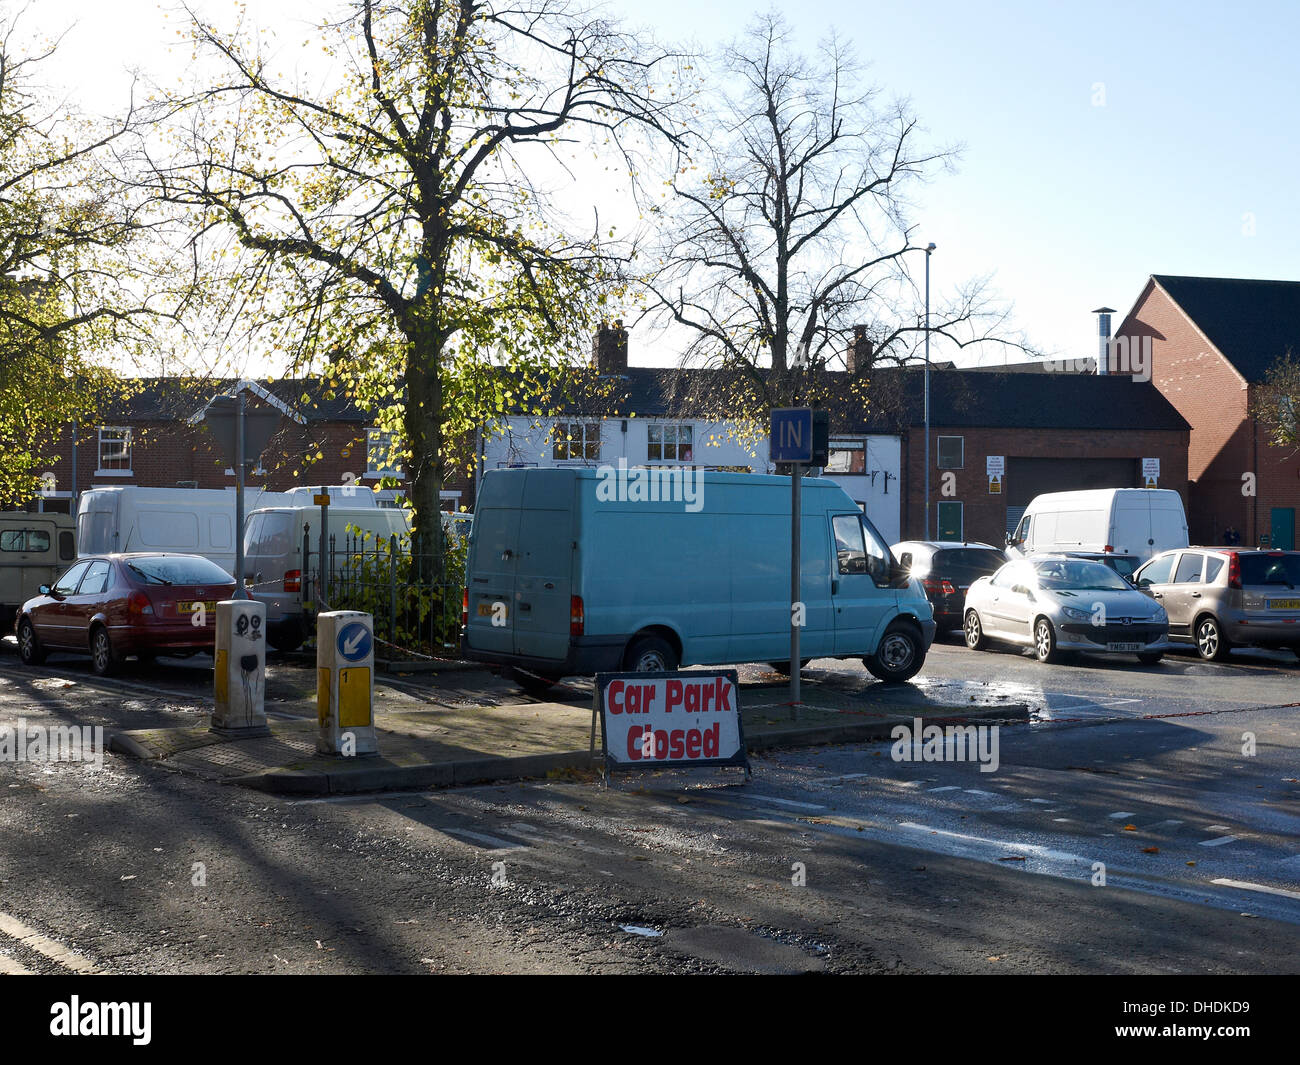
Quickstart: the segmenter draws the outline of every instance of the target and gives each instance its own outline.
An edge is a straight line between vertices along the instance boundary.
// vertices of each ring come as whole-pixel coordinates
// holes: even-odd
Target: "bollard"
[[[317,615],[317,702],[319,730],[316,749],[322,753],[349,756],[378,754],[378,749],[373,720],[373,615],[355,611],[331,611]]]
[[[265,605],[257,601],[241,599],[221,601],[216,604],[216,638],[214,654],[214,708],[210,730],[218,733],[232,735],[270,735],[264,706],[265,688]]]

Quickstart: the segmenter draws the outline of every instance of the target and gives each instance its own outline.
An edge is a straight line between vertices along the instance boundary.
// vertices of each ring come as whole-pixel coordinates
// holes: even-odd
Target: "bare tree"
[[[677,174],[661,265],[650,282],[651,314],[685,329],[691,338],[684,364],[722,372],[691,375],[683,390],[693,404],[727,416],[757,418],[771,406],[831,398],[824,370],[845,368],[845,354],[856,342],[858,378],[877,365],[912,361],[926,332],[907,255],[917,267],[924,250],[908,217],[911,191],[931,172],[951,166],[955,150],[926,147],[917,120],[905,102],[886,102],[878,88],[865,87],[850,47],[832,36],[812,61],[792,51],[788,28],[779,15],[767,14],[722,53],[723,104],[699,136],[694,165]],[[1003,339],[1006,315],[992,307],[983,283],[976,281],[932,311],[930,334],[960,346]]]

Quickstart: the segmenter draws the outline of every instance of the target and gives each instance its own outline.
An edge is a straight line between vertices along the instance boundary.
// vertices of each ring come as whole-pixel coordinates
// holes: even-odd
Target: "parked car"
[[[216,602],[232,597],[236,582],[216,564],[200,556],[157,553],[130,553],[99,556],[80,560],[21,607],[15,625],[20,657],[25,665],[39,665],[50,651],[90,654],[94,671],[104,676],[113,672],[124,658],[133,654],[145,660],[157,654],[211,652],[214,646]],[[202,624],[195,624],[194,612],[201,603],[206,616]]]
[[[1109,489],[1041,494],[1032,500],[1013,533],[1007,536],[1007,555],[1013,559],[1037,554],[1073,551],[1130,554],[1144,561],[1163,550],[1188,546],[1187,522],[1180,493],[1167,489]]]
[[[1168,613],[1171,640],[1193,643],[1202,659],[1217,661],[1225,659],[1233,646],[1246,645],[1269,648],[1289,648],[1300,657],[1300,552],[1261,549],[1197,548],[1160,553],[1135,573],[1139,590],[1159,601]]]
[[[23,602],[34,596],[41,585],[50,583],[76,558],[72,517],[66,514],[9,512],[0,514],[0,625],[7,625]]]
[[[919,580],[932,606],[938,634],[962,628],[965,595],[971,584],[979,577],[993,573],[1008,561],[1005,552],[991,545],[978,542],[936,541],[905,541],[892,545],[891,550],[903,571]]]
[[[1060,553],[1065,557],[1085,559],[1102,563],[1112,569],[1120,576],[1133,583],[1131,579],[1142,561],[1137,555],[1096,552],[1069,551]]]
[[[505,666],[542,689],[562,677],[609,671],[672,671],[682,666],[789,660],[790,611],[790,487],[787,477],[700,472],[695,507],[658,496],[600,494],[606,480],[595,469],[494,469],[483,476],[470,537],[461,652],[466,659]],[[905,681],[920,669],[935,632],[932,609],[918,582],[903,576],[878,532],[841,487],[827,480],[809,478],[802,485],[801,652],[809,657],[859,658],[880,680]]]
[[[1063,651],[1086,651],[1096,653],[1134,653],[1143,664],[1155,664],[1169,647],[1166,611],[1104,564],[1095,561],[1051,556],[1011,561],[990,577],[980,577],[967,592],[964,629],[967,647],[979,651],[992,639],[1032,646],[1039,661],[1052,662]]]

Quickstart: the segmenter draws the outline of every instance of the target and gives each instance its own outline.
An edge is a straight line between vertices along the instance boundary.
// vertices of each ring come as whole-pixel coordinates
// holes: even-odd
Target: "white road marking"
[[[1062,817],[1058,817],[1053,819],[1054,822],[1063,823],[1067,823],[1072,819]]]
[[[796,809],[817,810],[823,810],[827,808],[825,805],[800,802],[767,796],[750,795],[745,796],[749,801],[772,804]]]
[[[10,915],[0,912],[0,932],[12,937],[28,948],[44,956],[62,967],[84,974],[94,974],[100,972],[99,968],[81,955],[77,954]]]
[[[26,968],[16,961],[4,955],[0,954],[0,974],[5,975],[31,975],[32,971]]]
[[[809,781],[810,784],[825,784],[863,778],[872,775],[868,773],[850,773],[845,774],[814,779]]]
[[[1090,859],[1072,853],[1041,846],[1009,841],[1003,841],[935,828],[911,822],[902,822],[899,827],[908,830],[947,837],[979,845],[999,851],[1003,854],[1021,854],[1051,860],[1090,864]]]
[[[1223,833],[1230,832],[1230,826],[1222,825],[1214,825],[1210,826],[1207,826],[1207,831],[1225,832]]]
[[[934,793],[962,790],[959,786],[942,786],[928,789],[929,792]]]
[[[1035,797],[1028,800],[1032,803],[1039,804],[1050,804],[1055,800],[1049,800]]]
[[[1237,841],[1238,837],[1233,835],[1227,835],[1209,840],[1200,841],[1199,845],[1206,847],[1215,847],[1220,846]]]
[[[1116,812],[1108,815],[1108,818],[1114,820],[1127,819],[1134,816],[1134,812]]]
[[[1283,889],[1225,878],[1216,878],[1211,882],[1217,885],[1226,886],[1241,889],[1254,891],[1300,900],[1300,892]]]
[[[480,833],[462,828],[451,828],[439,826],[438,830],[454,838],[465,837],[483,844],[490,850],[522,849],[528,845],[520,842],[504,840],[484,833]]]
[[[996,796],[996,793],[978,789],[963,789],[966,794],[990,796]]]
[[[1166,827],[1172,828],[1183,824],[1184,821],[1176,819],[1171,819],[1158,822],[1148,827],[1148,830]]]

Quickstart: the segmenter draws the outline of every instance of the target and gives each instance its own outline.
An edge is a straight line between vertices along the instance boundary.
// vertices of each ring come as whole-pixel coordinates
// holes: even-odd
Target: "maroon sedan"
[[[159,654],[214,650],[216,601],[232,598],[236,581],[212,561],[192,554],[120,553],[82,559],[69,568],[52,587],[42,586],[40,595],[23,603],[16,617],[15,626],[21,660],[28,665],[40,665],[48,652],[61,651],[90,654],[94,672],[106,676],[129,654],[145,660]]]

